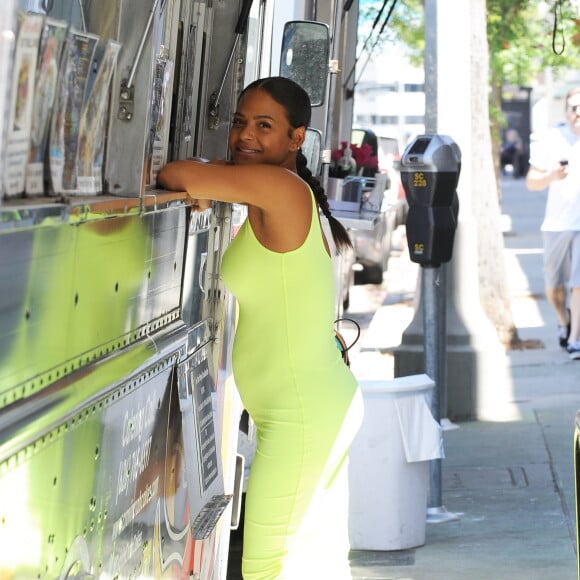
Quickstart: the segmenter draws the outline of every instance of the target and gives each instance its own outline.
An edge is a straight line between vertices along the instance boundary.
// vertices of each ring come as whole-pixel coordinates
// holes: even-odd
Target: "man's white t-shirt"
[[[548,171],[562,159],[568,159],[568,176],[563,180],[551,182],[549,188],[544,220],[541,227],[541,231],[580,231],[580,136],[573,133],[567,124],[562,124],[537,135],[532,135],[530,147],[530,165],[542,170]]]

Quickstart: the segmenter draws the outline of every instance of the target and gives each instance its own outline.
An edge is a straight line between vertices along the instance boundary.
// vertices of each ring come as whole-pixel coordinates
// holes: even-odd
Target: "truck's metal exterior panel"
[[[0,402],[0,408],[37,392],[81,367],[157,332],[180,317],[181,285],[184,259],[187,213],[184,206],[142,213],[98,215],[89,208],[62,208],[61,215],[43,217],[41,210],[24,210],[26,217],[13,227],[0,230]]]
[[[212,402],[214,395],[213,377],[209,374],[207,345],[187,355],[187,334],[180,324],[159,343],[143,342],[105,360],[82,368],[47,391],[17,403],[4,414],[0,435],[0,499],[2,522],[0,529],[0,570],[11,570],[15,577],[82,577],[87,574],[103,577],[186,577],[211,578],[212,554],[216,549],[216,521],[230,499],[223,494],[215,436],[208,444],[206,432],[215,432]],[[205,452],[204,470],[200,472],[196,459]],[[195,551],[206,550],[206,558],[195,560]],[[205,409],[194,411],[193,399]],[[207,514],[210,504],[216,513]]]

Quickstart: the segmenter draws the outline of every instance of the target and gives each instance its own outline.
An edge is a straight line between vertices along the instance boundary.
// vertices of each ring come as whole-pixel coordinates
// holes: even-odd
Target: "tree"
[[[499,205],[498,184],[494,170],[494,160],[490,127],[490,111],[488,94],[489,64],[489,47],[486,31],[485,0],[471,0],[472,18],[471,29],[472,127],[472,149],[473,153],[472,166],[471,200],[474,216],[477,216],[478,264],[480,299],[484,311],[496,328],[500,341],[505,345],[513,348],[522,346],[513,319],[504,260],[498,260],[498,256],[503,256],[504,243],[500,226],[501,209]]]

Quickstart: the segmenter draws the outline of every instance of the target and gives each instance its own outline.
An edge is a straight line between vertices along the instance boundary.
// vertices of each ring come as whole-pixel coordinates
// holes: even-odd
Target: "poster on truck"
[[[101,193],[103,189],[103,182],[102,173],[103,169],[107,115],[109,108],[110,87],[118,56],[121,47],[119,43],[109,40],[103,47],[98,47],[94,61],[98,64],[97,73],[92,86],[87,87],[88,97],[82,109],[79,129],[77,159],[77,175],[78,193],[82,195],[89,195]]]
[[[38,52],[43,20],[42,16],[35,14],[22,14],[20,18],[18,34],[16,43],[11,101],[7,139],[4,179],[5,194],[10,198],[22,194],[25,188],[25,178],[29,149],[34,95]]]
[[[57,96],[54,111],[52,117],[49,151],[50,170],[52,193],[58,194],[75,192],[77,188],[77,157],[80,120],[85,98],[85,91],[95,49],[99,40],[98,36],[71,30],[65,51]]]
[[[67,28],[66,22],[49,19],[46,19],[43,26],[40,42],[33,109],[30,136],[30,144],[29,157],[26,172],[26,193],[31,195],[44,193],[45,187],[45,166],[51,117],[55,101],[61,56],[66,38]]]

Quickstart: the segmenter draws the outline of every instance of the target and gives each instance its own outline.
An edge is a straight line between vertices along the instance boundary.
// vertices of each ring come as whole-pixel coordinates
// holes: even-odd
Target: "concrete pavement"
[[[539,348],[507,352],[508,383],[494,413],[487,420],[452,424],[453,429],[444,431],[445,458],[442,462],[442,493],[444,508],[459,519],[443,523],[427,523],[425,545],[407,550],[384,552],[352,551],[351,556],[352,579],[411,580],[530,580],[534,579],[567,580],[577,579],[573,455],[574,415],[580,407],[580,361],[571,361],[557,343],[555,316],[546,300],[543,288],[541,235],[539,229],[545,205],[546,192],[528,192],[522,180],[507,178],[503,181],[502,208],[508,226],[504,235],[506,268],[512,299],[512,310],[520,338],[541,344]],[[382,286],[355,287],[351,293],[351,310],[346,314],[362,323],[364,332],[351,357],[353,370],[359,378],[393,378],[393,350],[400,342],[401,334],[414,316],[413,300],[418,271],[416,265],[409,262],[404,240],[398,240],[402,251],[393,253]]]

